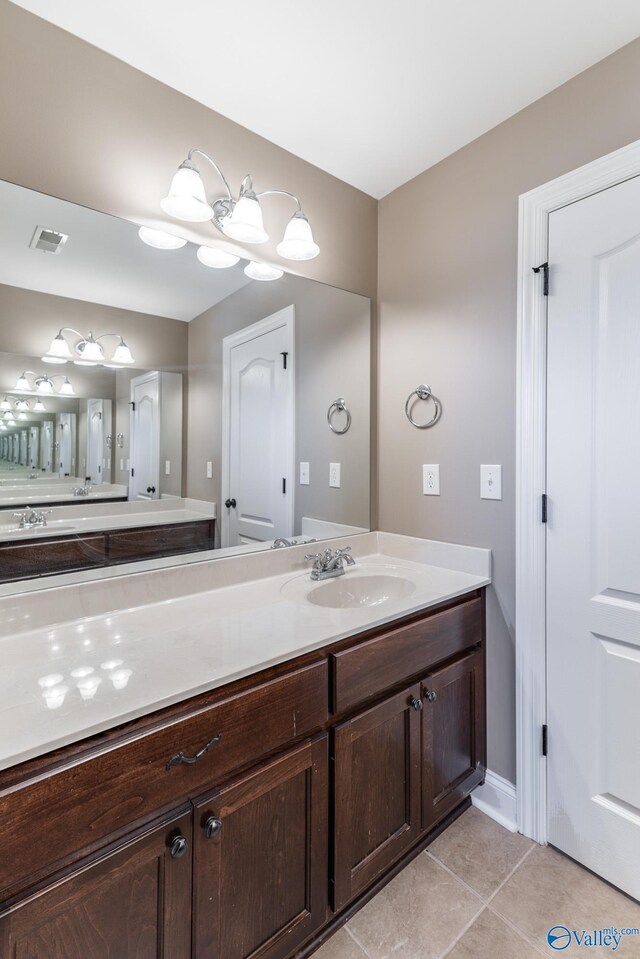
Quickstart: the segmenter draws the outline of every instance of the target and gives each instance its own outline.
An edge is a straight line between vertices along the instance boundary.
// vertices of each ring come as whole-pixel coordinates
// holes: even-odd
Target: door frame
[[[235,347],[284,326],[287,332],[289,365],[291,373],[288,383],[288,402],[290,414],[290,448],[288,457],[290,474],[289,516],[291,529],[293,530],[295,517],[295,328],[295,308],[292,304],[268,316],[223,338],[222,438],[221,461],[221,500],[220,507],[221,529],[221,546],[228,545],[229,527],[229,515],[223,504],[230,495],[230,439],[231,387],[230,366],[231,350]]]
[[[517,398],[516,427],[516,732],[517,754],[517,819],[519,832],[540,843],[546,843],[548,834],[547,787],[547,765],[542,753],[542,727],[546,722],[546,527],[541,520],[541,498],[546,489],[547,298],[543,294],[542,272],[536,275],[532,270],[548,260],[549,214],[555,210],[640,175],[640,140],[624,147],[519,196],[518,270],[517,279]],[[553,290],[553,264],[550,264],[550,289]]]

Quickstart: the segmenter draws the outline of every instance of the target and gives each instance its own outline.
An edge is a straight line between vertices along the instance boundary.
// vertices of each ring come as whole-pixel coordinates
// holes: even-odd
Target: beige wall
[[[0,0],[0,33],[5,39],[0,65],[0,178],[95,209],[149,224],[160,218],[159,199],[166,194],[170,178],[190,147],[198,147],[214,155],[234,188],[247,172],[252,171],[256,188],[279,187],[299,194],[323,253],[316,259],[300,265],[297,272],[371,297],[375,296],[377,201],[198,103],[5,0]],[[265,222],[275,241],[260,247],[260,258],[280,261],[274,248],[293,209],[281,198],[265,199]],[[193,239],[216,237],[212,226],[193,226]],[[215,174],[206,170],[206,181],[214,189]]]
[[[514,491],[516,328],[517,200],[522,193],[640,137],[640,41],[635,41],[384,198],[379,206],[379,527],[383,529],[492,548],[495,586],[490,592],[488,650],[489,767],[513,781],[515,777],[514,588]],[[432,430],[421,432],[407,424],[403,407],[408,392],[425,380],[443,401],[442,421]],[[479,500],[479,463],[503,463],[503,501]],[[421,463],[441,463],[441,497],[421,496]]]
[[[188,459],[187,496],[215,501],[220,509],[221,496],[222,418],[222,340],[226,336],[293,304],[295,308],[296,388],[296,474],[295,478],[296,534],[300,533],[299,519],[304,516],[369,528],[370,356],[370,301],[363,297],[297,277],[284,277],[275,284],[251,283],[189,323]],[[327,428],[326,415],[329,404],[340,394],[346,398],[352,414],[352,427],[345,436],[336,436]],[[341,489],[328,488],[329,462],[341,462]],[[299,460],[310,462],[311,485],[299,486],[297,473]],[[206,461],[213,462],[213,479],[206,479]]]

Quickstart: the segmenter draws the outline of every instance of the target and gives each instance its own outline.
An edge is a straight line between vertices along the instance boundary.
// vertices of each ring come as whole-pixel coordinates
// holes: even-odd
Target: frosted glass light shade
[[[268,240],[268,235],[264,228],[261,208],[258,199],[250,193],[245,193],[236,203],[231,214],[220,222],[224,234],[239,242],[255,244],[263,243]]]
[[[43,357],[46,361],[56,363],[65,362],[73,358],[69,345],[60,331],[53,339],[45,357]]]
[[[174,218],[189,222],[204,222],[213,218],[213,211],[206,199],[204,184],[198,171],[190,161],[185,161],[174,175],[168,195],[160,201],[160,205],[163,211]]]
[[[35,382],[35,386],[38,393],[50,395],[54,393],[53,385],[52,381],[47,377],[39,377]]]
[[[0,411],[6,411],[11,410],[11,403],[5,396],[2,402],[0,402]]]
[[[200,246],[197,251],[197,258],[205,266],[216,269],[225,269],[233,266],[238,263],[240,258],[223,250],[207,246]]]
[[[270,281],[280,279],[283,275],[283,271],[267,264],[250,261],[247,265],[244,270],[245,275],[252,279],[260,281]]]
[[[114,351],[111,362],[120,365],[130,365],[134,363],[134,359],[128,347],[122,339],[121,341]]]
[[[59,391],[60,395],[65,395],[72,396],[76,394],[68,378],[66,378]]]
[[[17,419],[21,421],[24,421],[28,419],[28,415],[24,412],[20,412],[22,413],[19,413]]]
[[[23,411],[29,409],[29,405],[27,401],[23,399],[18,399],[15,404],[15,409]]]
[[[186,246],[187,240],[163,231],[144,226],[141,226],[138,231],[139,238],[147,245],[156,249],[165,250],[175,250]]]
[[[284,258],[298,261],[311,259],[319,255],[320,248],[314,241],[309,221],[301,211],[297,211],[287,225],[283,239],[277,246],[277,253]]]
[[[45,412],[46,408],[42,401],[43,400],[37,399],[35,403],[33,408],[35,413],[36,412]]]
[[[31,387],[27,379],[25,374],[23,373],[18,379],[16,383],[15,390],[18,391],[30,391]]]
[[[77,344],[76,351],[81,361],[75,360],[78,365],[94,365],[104,362],[104,352],[101,345],[94,340],[91,332],[88,338]]]

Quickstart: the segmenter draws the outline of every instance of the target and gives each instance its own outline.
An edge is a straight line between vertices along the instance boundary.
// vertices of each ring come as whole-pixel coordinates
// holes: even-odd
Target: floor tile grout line
[[[492,902],[505,885],[514,875],[532,853],[536,847],[536,844],[532,844],[530,848],[526,852],[511,871],[489,897],[486,901],[488,906]]]
[[[348,923],[343,927],[358,947],[364,954],[368,959],[372,959],[366,949],[358,939],[354,932],[350,929]]]
[[[541,955],[547,957],[548,953],[540,946],[526,935],[522,929],[516,925],[513,921],[502,915],[495,910],[489,905],[487,907],[488,911],[500,921],[511,928],[526,944],[530,946]]]
[[[430,853],[428,849],[424,851],[435,864],[443,869],[484,905],[488,902],[474,889],[469,884],[446,865]]]
[[[439,959],[443,959],[451,953],[455,947],[473,926],[477,920],[487,908],[486,904],[483,902],[481,907],[479,910],[464,927],[452,942],[438,958]]]

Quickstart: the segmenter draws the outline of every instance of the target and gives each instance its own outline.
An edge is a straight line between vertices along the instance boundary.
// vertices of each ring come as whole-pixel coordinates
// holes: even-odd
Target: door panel
[[[422,825],[426,831],[431,828],[458,805],[463,798],[484,778],[485,765],[484,692],[483,650],[477,650],[432,674],[423,682],[423,768]]]
[[[640,527],[640,502],[637,480],[640,470],[640,215],[640,180],[633,179],[550,214],[549,253],[553,276],[548,308],[548,421],[547,634],[549,757],[548,761],[549,839],[554,845],[635,897],[640,899],[640,876],[637,852],[640,847]]]
[[[154,372],[131,380],[131,398],[133,405],[131,419],[131,459],[130,500],[151,500],[159,498],[160,477],[159,448],[160,444],[159,433],[160,426],[159,405],[159,384],[158,373]]]
[[[324,735],[283,755],[196,803],[194,940],[196,955],[221,959],[285,959],[325,921],[327,898],[327,741]],[[206,824],[211,818],[222,824],[212,837],[207,839]]]
[[[192,813],[184,813],[120,846],[106,856],[100,856],[0,916],[0,955],[5,959],[189,959],[191,953],[190,930],[192,857],[190,847],[181,858],[172,858],[169,846],[177,834],[189,838],[192,827]]]
[[[420,689],[415,686],[336,726],[334,737],[335,803],[334,868],[334,909],[340,909],[366,887],[412,845],[419,835],[420,759],[420,712],[411,706],[411,701],[419,703]]]

